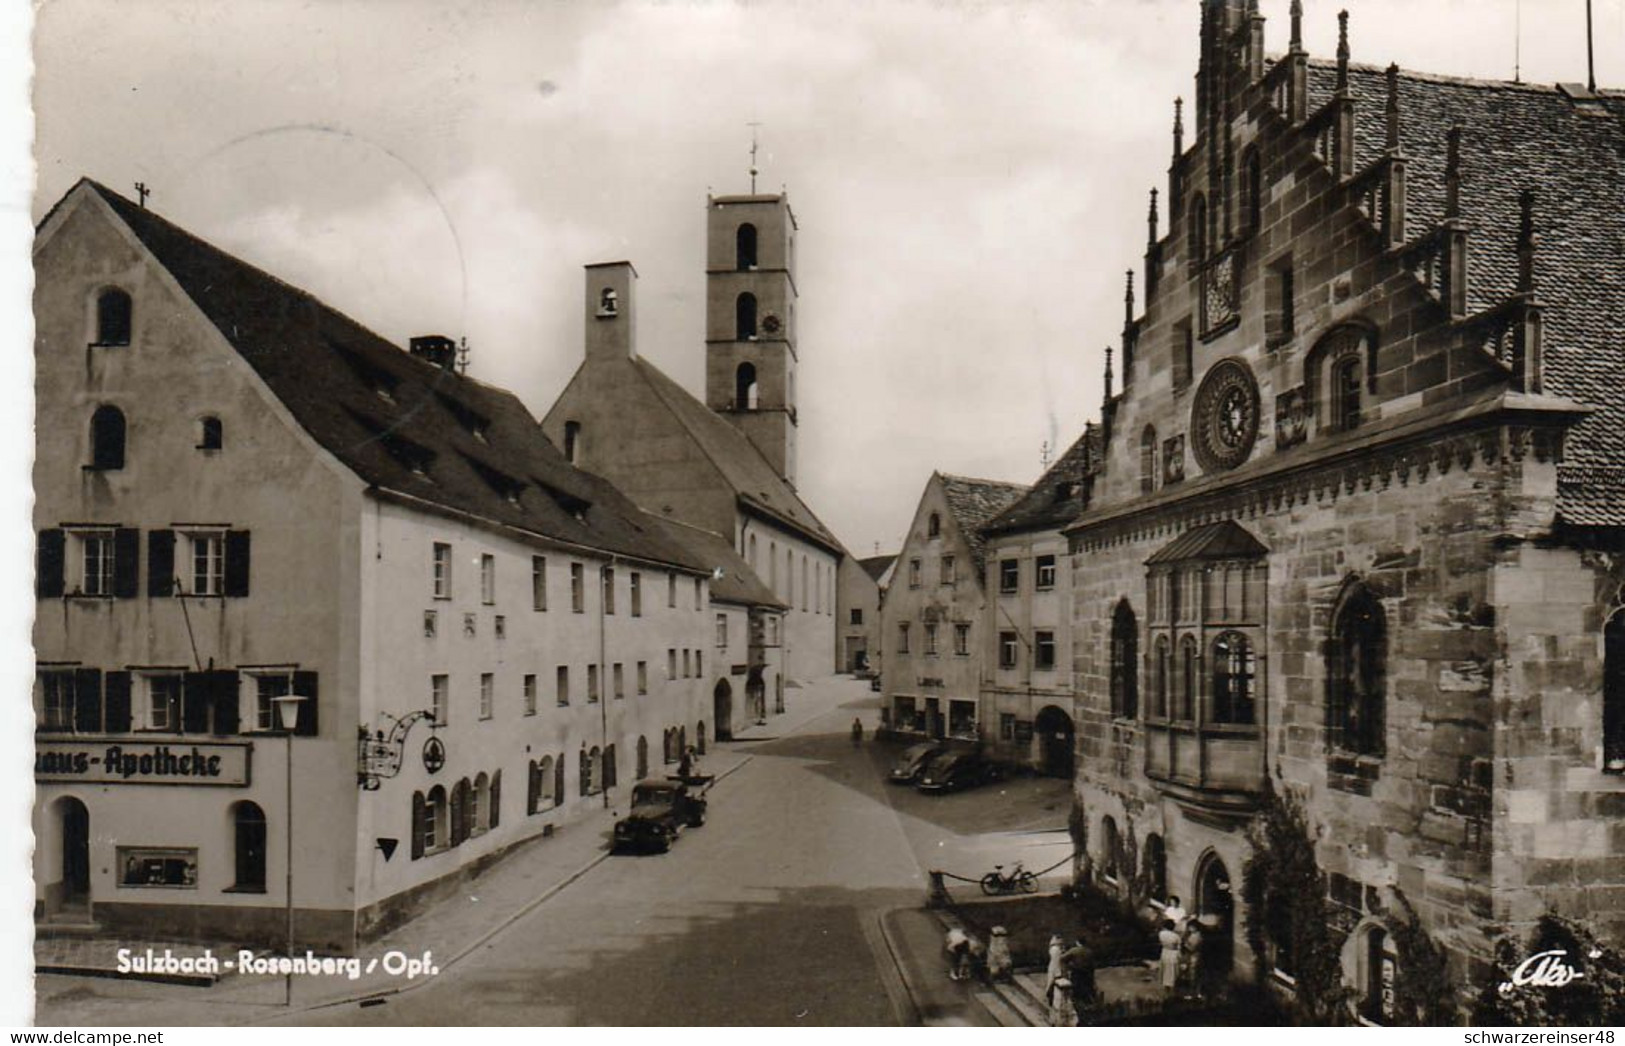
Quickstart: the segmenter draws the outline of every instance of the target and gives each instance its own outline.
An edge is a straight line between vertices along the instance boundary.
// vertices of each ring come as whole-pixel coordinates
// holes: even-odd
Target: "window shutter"
[[[295,733],[299,736],[317,736],[319,731],[318,672],[294,672],[293,677],[293,690],[294,694],[306,697],[299,710],[299,721]]]
[[[37,593],[40,598],[57,598],[65,594],[65,533],[62,529],[52,528],[40,531],[37,552]]]
[[[411,860],[422,859],[424,853],[424,847],[423,843],[428,815],[424,798],[422,792],[414,792],[412,800],[411,833]]]
[[[250,531],[229,531],[226,536],[225,545],[225,595],[229,597],[245,597],[249,595],[250,561]]]
[[[110,733],[126,733],[132,729],[131,690],[131,673],[124,671],[106,672],[104,701],[105,709],[105,730]]]
[[[201,734],[207,732],[211,699],[212,672],[186,672],[183,679],[182,718],[182,731],[187,734]]]
[[[497,828],[500,822],[501,782],[501,771],[499,770],[493,775],[489,788],[489,828]]]
[[[102,673],[97,669],[80,668],[74,671],[74,730],[79,733],[100,733],[102,729]]]
[[[214,710],[214,733],[218,735],[234,735],[240,732],[239,676],[237,672],[229,670],[218,670],[210,674],[214,677],[212,691]]]
[[[119,598],[136,598],[139,594],[140,531],[135,528],[118,528],[115,533],[113,595]]]
[[[175,567],[174,557],[176,538],[175,531],[166,529],[155,529],[148,533],[148,596],[155,598],[165,598],[174,595]]]

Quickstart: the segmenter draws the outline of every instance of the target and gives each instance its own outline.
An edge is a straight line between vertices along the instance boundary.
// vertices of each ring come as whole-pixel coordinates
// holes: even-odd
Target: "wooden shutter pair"
[[[176,566],[175,562],[176,532],[169,529],[151,530],[148,539],[148,595],[155,598],[167,598],[176,593]],[[249,591],[251,548],[251,531],[233,530],[225,533],[223,594],[228,597],[248,597]]]

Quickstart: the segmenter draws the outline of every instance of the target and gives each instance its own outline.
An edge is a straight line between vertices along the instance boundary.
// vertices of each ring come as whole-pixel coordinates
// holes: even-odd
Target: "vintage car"
[[[908,784],[915,783],[930,760],[944,751],[944,745],[940,742],[925,742],[909,746],[899,755],[890,772],[889,778],[893,783]]]
[[[950,750],[940,753],[929,760],[920,774],[916,787],[923,792],[948,792],[972,787],[1002,779],[1004,775],[1002,766],[976,751]]]
[[[687,777],[649,778],[633,786],[629,813],[614,826],[613,847],[614,851],[667,852],[684,827],[697,827],[705,824],[707,803],[704,795],[713,777],[693,775]]]

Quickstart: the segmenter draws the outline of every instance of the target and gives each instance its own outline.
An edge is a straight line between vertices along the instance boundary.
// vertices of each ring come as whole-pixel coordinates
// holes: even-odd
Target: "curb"
[[[923,1026],[922,1014],[914,983],[899,955],[899,951],[888,924],[889,917],[898,912],[915,910],[908,908],[894,908],[879,912],[876,917],[880,932],[890,957],[897,971],[907,999],[908,1013],[904,1014],[905,1026],[918,1027]]]
[[[457,952],[438,967],[441,973],[446,972],[541,905],[584,876],[613,855],[606,849],[572,873],[549,887]],[[338,999],[321,1001],[294,1008],[291,1012],[306,1013],[346,1005],[386,999],[424,987],[433,982],[433,978],[427,978],[420,982],[355,994]],[[740,762],[717,776],[713,781],[712,788],[751,761],[755,756],[747,755]]]

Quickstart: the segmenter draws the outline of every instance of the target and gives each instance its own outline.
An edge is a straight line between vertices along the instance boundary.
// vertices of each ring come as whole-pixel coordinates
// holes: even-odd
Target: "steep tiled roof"
[[[1254,536],[1234,521],[1226,520],[1217,523],[1195,527],[1177,536],[1146,560],[1147,566],[1201,560],[1251,559],[1267,555],[1268,551]]]
[[[1100,429],[1091,423],[1069,449],[1048,469],[1025,495],[996,515],[983,529],[989,534],[1059,528],[1069,522],[1087,508],[1089,488],[1087,479],[1101,455]]]
[[[647,360],[638,357],[633,359],[634,369],[667,406],[732,488],[743,503],[777,519],[806,537],[838,553],[845,553],[837,538],[819,519],[741,431],[711,410]]]
[[[1025,485],[939,473],[949,510],[970,548],[976,571],[980,574],[983,568],[985,555],[985,540],[981,531],[988,521],[1029,490]]]
[[[788,609],[788,605],[776,597],[772,591],[755,573],[727,540],[713,532],[664,517],[646,513],[644,519],[672,542],[687,547],[693,558],[708,565],[714,571],[709,593],[713,601],[743,605]]]
[[[878,582],[897,558],[896,554],[867,557],[857,561],[874,580]]]
[[[1539,239],[1535,260],[1537,298],[1549,307],[1545,314],[1544,392],[1602,408],[1573,429],[1560,475],[1559,513],[1571,523],[1625,525],[1625,502],[1615,470],[1625,466],[1625,205],[1625,96],[1609,92],[1578,102],[1555,87],[1400,73],[1401,144],[1406,157],[1407,231],[1412,240],[1434,227],[1444,216],[1447,137],[1452,125],[1462,126],[1460,211],[1469,229],[1469,313],[1493,306],[1516,291],[1521,192],[1535,190],[1534,222]],[[1381,156],[1385,145],[1386,76],[1383,69],[1354,65],[1349,71],[1349,89],[1355,105],[1356,172]],[[1308,67],[1311,113],[1335,91],[1336,64],[1315,60]]]
[[[313,439],[369,485],[526,532],[598,549],[703,571],[706,565],[644,523],[644,514],[608,482],[572,467],[545,437],[537,421],[514,395],[412,356],[316,298],[223,251],[93,181],[84,180],[72,191],[92,191],[104,199]]]

